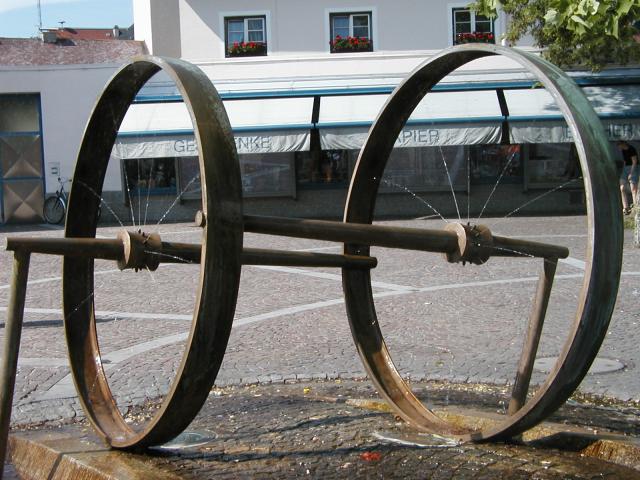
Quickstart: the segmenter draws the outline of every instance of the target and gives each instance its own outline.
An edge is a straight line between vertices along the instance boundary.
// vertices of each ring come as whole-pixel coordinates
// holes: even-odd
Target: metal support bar
[[[115,239],[75,238],[49,238],[27,237],[8,237],[6,240],[6,250],[17,252],[20,251],[34,253],[40,253],[67,256],[79,256],[110,260],[118,260],[122,258],[124,254],[124,249],[122,241]]]
[[[553,259],[567,258],[570,252],[568,248],[560,246],[525,240],[496,236],[492,236],[492,249],[491,256],[504,256],[508,257],[519,256]]]
[[[487,227],[480,225],[471,227],[455,223],[448,224],[444,230],[406,228],[330,221],[254,216],[247,216],[243,217],[245,230],[256,233],[270,234],[363,245],[445,253],[450,261],[468,261],[481,264],[493,256],[521,257],[566,258],[570,252],[565,247],[497,236],[493,236]],[[132,268],[156,270],[158,263],[200,263],[201,246],[196,244],[162,242],[157,234],[131,233],[123,230],[116,239],[74,238],[36,238],[14,237],[7,238],[6,250],[108,259],[118,261],[121,269]],[[245,249],[242,260],[244,264],[303,266],[314,267],[375,268],[370,257],[366,260],[320,254],[303,255],[285,251]],[[480,236],[473,232],[484,232]]]
[[[244,265],[315,267],[356,268],[370,269],[377,267],[377,259],[373,257],[336,254],[329,254],[310,252],[293,252],[281,250],[251,248],[245,247],[242,252],[241,262]],[[160,263],[199,263],[201,254],[200,245],[192,244],[162,242]]]
[[[528,328],[518,367],[508,411],[508,415],[513,415],[525,404],[535,359],[540,339],[558,260],[556,258],[544,259],[544,267],[542,272],[540,273],[534,305],[529,319]]]
[[[453,231],[429,229],[421,229],[328,221],[245,215],[244,220],[245,231],[257,233],[278,235],[383,247],[425,251],[440,253],[455,253],[459,247],[457,234]],[[497,236],[492,236],[490,240],[480,246],[489,256],[532,257],[547,257],[566,258],[570,251],[565,247]]]
[[[349,268],[371,269],[377,267],[377,259],[373,257],[336,254],[327,254],[311,252],[294,252],[248,248],[244,248],[242,255],[242,264],[247,265],[266,265],[289,266],[314,267],[326,267]]]
[[[367,256],[360,256],[336,254],[329,254],[310,252],[293,252],[281,250],[249,248],[245,247],[242,252],[241,262],[244,265],[315,267],[356,268],[370,269],[377,267],[377,259]],[[161,262],[172,263],[200,263],[201,250],[199,245],[180,243],[172,243],[162,242]]]
[[[0,480],[2,479],[7,447],[17,366],[24,311],[27,281],[30,259],[30,254],[22,251],[14,253],[11,295],[10,298],[5,326],[4,351],[1,373],[2,377],[0,384]]]
[[[299,219],[279,217],[258,216],[244,215],[244,231],[256,233],[269,234],[356,244],[446,253],[455,251],[458,246],[457,236],[453,233],[442,230],[419,229],[339,222],[331,221]]]
[[[13,237],[7,238],[7,250],[18,252],[41,253],[68,256],[97,258],[118,261],[123,259],[127,250],[123,244],[124,235],[117,239],[63,238],[56,239],[46,238]],[[280,250],[244,248],[242,254],[241,263],[245,265],[260,265],[314,267],[357,268],[371,269],[376,267],[378,259],[368,256],[363,256],[309,252],[292,252]],[[201,245],[197,244],[165,242],[143,244],[143,252],[156,263],[188,263],[199,264],[201,256]]]

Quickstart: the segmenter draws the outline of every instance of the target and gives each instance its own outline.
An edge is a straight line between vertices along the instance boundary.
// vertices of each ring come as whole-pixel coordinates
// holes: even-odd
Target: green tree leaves
[[[634,25],[640,18],[640,0],[478,0],[470,6],[478,12],[491,17],[495,17],[499,8],[511,17],[505,36],[508,42],[513,43],[527,34],[531,34],[537,46],[544,48],[544,55],[556,64],[563,66],[585,66],[594,70],[599,70],[608,63],[623,64],[640,61],[640,31]]]

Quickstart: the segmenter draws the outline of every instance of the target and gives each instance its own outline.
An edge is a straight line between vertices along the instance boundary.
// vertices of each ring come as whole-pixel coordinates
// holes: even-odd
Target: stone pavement
[[[536,260],[493,258],[484,266],[448,265],[440,255],[372,248],[380,264],[371,274],[380,324],[398,369],[411,381],[441,381],[504,386],[513,380],[540,265]],[[363,379],[365,375],[351,339],[342,296],[340,271],[277,267],[244,267],[233,332],[216,385],[220,387],[250,384],[283,384],[294,381]],[[165,394],[180,359],[181,348],[188,331],[192,305],[198,288],[198,267],[187,265],[163,265],[155,272],[120,272],[113,263],[96,262],[95,300],[101,349],[114,394],[124,411]],[[12,423],[16,426],[45,422],[63,422],[84,416],[75,397],[66,359],[61,312],[61,259],[34,254],[32,261]],[[573,318],[583,276],[586,234],[584,217],[483,219],[496,235],[514,236],[569,246],[572,256],[559,265],[533,382],[541,384],[552,361],[559,354]],[[627,230],[620,293],[610,329],[600,353],[598,367],[613,372],[588,374],[579,392],[599,401],[633,406],[640,402],[638,323],[640,319],[640,249],[632,248],[631,230]],[[305,251],[340,252],[340,246],[325,242],[246,234],[245,246]],[[199,242],[200,230],[185,223],[156,227],[164,240],[180,242]],[[42,226],[17,228],[0,227],[0,245],[8,235],[62,236],[61,228]],[[0,314],[5,315],[8,301],[11,255],[0,251]],[[444,222],[420,219],[385,223],[413,227],[441,228]],[[118,227],[99,228],[99,236],[114,237]],[[499,399],[494,408],[503,411],[505,402]]]

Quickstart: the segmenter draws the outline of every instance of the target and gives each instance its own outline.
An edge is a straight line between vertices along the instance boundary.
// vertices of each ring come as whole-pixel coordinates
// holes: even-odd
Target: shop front
[[[503,214],[544,189],[553,192],[549,201],[531,213],[579,212],[583,210],[581,174],[571,133],[552,97],[542,88],[472,88],[431,92],[416,108],[397,138],[381,184],[381,216],[445,214],[452,215],[456,209]],[[323,217],[339,216],[359,151],[367,137],[369,129],[389,94],[335,94],[325,92],[271,95],[267,98],[243,98],[237,95],[225,102],[239,155],[246,209],[260,213]],[[199,169],[197,163],[197,145],[186,109],[182,103],[171,101],[133,104],[123,124],[111,157],[120,165],[122,205],[140,203],[143,196],[147,205],[156,198],[175,198],[181,203],[200,198]],[[602,120],[610,140],[640,141],[640,100],[638,84],[614,86],[591,86],[583,88]],[[494,195],[501,200],[489,204],[484,199]],[[452,194],[462,199],[451,202]],[[469,204],[475,197],[477,206]],[[403,197],[414,199],[408,204]]]
[[[200,170],[198,163],[198,145],[193,133],[193,126],[185,105],[179,101],[172,100],[167,102],[141,103],[132,105],[122,123],[111,156],[112,181],[104,195],[114,210],[113,214],[120,218],[137,217],[137,209],[145,211],[140,216],[153,218],[170,214],[169,218],[182,219],[193,218],[193,211],[201,196]],[[233,128],[234,138],[240,161],[244,197],[267,197],[296,198],[295,167],[295,152],[308,151],[311,126],[309,113],[313,99],[303,98],[259,101],[253,100],[226,102],[225,107]],[[116,175],[120,180],[119,185],[112,182]]]

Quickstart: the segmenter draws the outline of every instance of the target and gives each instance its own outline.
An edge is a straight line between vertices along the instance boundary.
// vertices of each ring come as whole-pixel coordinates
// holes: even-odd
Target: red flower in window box
[[[495,38],[493,32],[472,32],[468,33],[460,33],[456,35],[456,44],[475,43],[494,43]]]
[[[228,48],[228,55],[233,57],[238,56],[249,56],[266,55],[267,47],[266,43],[260,42],[234,42],[232,46]]]
[[[372,47],[371,41],[365,37],[355,37],[349,36],[344,38],[339,35],[336,35],[335,39],[330,42],[331,52],[335,53],[342,52],[371,51]]]

